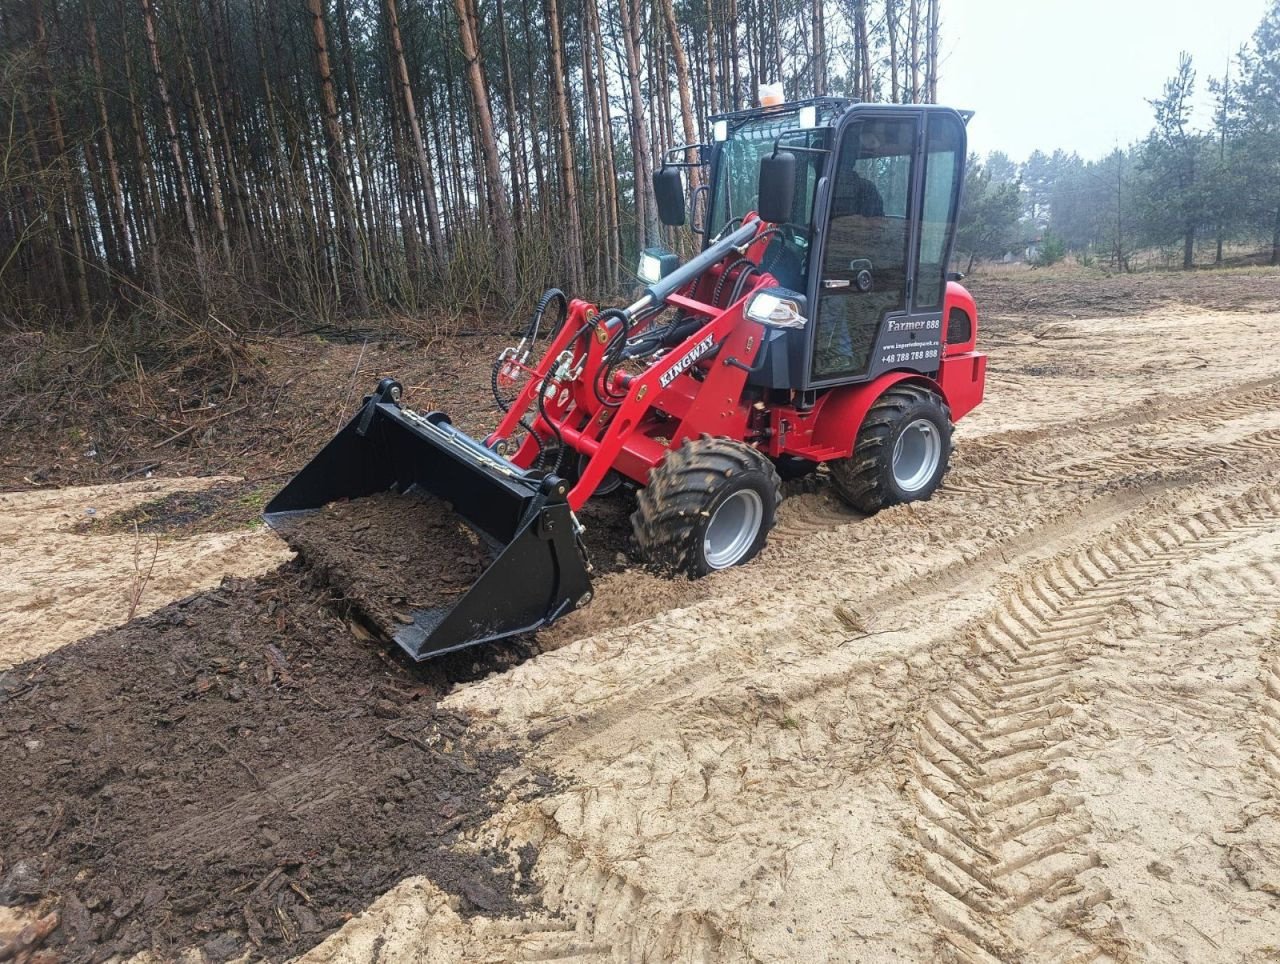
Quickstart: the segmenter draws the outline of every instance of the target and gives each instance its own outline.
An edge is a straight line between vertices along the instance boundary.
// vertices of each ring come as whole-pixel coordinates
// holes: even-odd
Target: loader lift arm
[[[587,457],[583,470],[567,497],[575,512],[589,500],[608,472],[614,470],[638,484],[644,484],[652,467],[687,438],[705,434],[741,437],[745,432],[750,408],[742,403],[747,372],[763,342],[761,325],[744,317],[742,307],[751,291],[775,282],[766,272],[747,279],[746,293],[726,309],[713,303],[713,295],[731,265],[723,264],[732,254],[758,264],[771,231],[755,217],[659,283],[651,286],[640,300],[624,311],[602,312],[582,300],[571,301],[566,321],[534,368],[524,368],[525,385],[486,444],[501,453],[531,409],[537,412],[528,434],[510,457],[512,464],[532,469],[549,438]],[[651,330],[667,308],[676,309],[684,319],[698,319],[698,327],[639,374],[628,374],[608,356]],[[714,413],[692,404],[700,389],[722,400]],[[582,378],[582,372],[601,372],[600,377]]]

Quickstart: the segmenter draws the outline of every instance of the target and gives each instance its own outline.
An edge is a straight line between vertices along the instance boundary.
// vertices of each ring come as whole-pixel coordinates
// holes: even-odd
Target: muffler
[[[591,587],[585,558],[578,541],[575,521],[566,498],[569,485],[557,476],[521,469],[453,426],[442,412],[420,414],[401,405],[401,385],[388,377],[365,400],[359,412],[266,506],[263,519],[289,542],[307,563],[312,548],[304,536],[308,517],[334,503],[394,492],[444,503],[477,538],[489,566],[454,602],[408,609],[392,618],[357,592],[348,599],[374,627],[418,661],[471,646],[532,633],[590,600]],[[408,566],[438,550],[424,540],[419,558],[407,553],[400,564]],[[340,587],[371,584],[366,580],[336,580]]]

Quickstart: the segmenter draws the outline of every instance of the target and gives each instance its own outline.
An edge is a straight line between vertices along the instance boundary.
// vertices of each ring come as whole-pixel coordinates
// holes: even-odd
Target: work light
[[[647,284],[655,284],[676,269],[679,265],[679,256],[662,248],[646,248],[641,252],[637,274],[641,281]]]

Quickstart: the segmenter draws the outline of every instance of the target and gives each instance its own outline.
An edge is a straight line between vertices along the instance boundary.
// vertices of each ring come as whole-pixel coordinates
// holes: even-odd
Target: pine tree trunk
[[[433,172],[422,135],[403,49],[396,0],[385,0],[385,5],[397,79],[413,144],[413,148],[420,173],[426,208],[428,235],[434,259],[442,263],[447,260],[442,232]]]
[[[186,67],[191,99],[196,125],[198,156],[202,157],[207,179],[207,186],[215,228],[223,254],[225,264],[229,270],[232,263],[226,215],[219,174],[214,153],[211,134],[192,59],[190,55],[184,30],[179,25],[177,33],[183,60]]]
[[[47,96],[47,105],[56,156],[55,161],[67,187],[63,193],[64,211],[70,230],[71,251],[67,253],[75,283],[76,311],[83,318],[87,318],[90,311],[90,300],[86,267],[87,253],[84,242],[80,209],[75,199],[76,192],[72,190],[72,174],[67,155],[67,147],[56,90],[48,61],[48,40],[41,0],[34,0],[33,7],[36,52]]]
[[[909,6],[908,10],[909,34],[909,68],[910,90],[910,103],[915,104],[920,102],[920,82],[919,67],[920,63],[919,48],[919,0],[907,0]]]
[[[59,294],[58,305],[75,311],[75,305],[67,277],[66,255],[62,243],[62,235],[65,225],[59,223],[56,237],[50,239],[46,258],[42,259],[52,265],[54,280]],[[37,135],[33,116],[25,91],[19,89],[16,98],[20,113],[25,126],[32,133],[28,139],[32,154],[33,169],[37,171],[44,170],[45,166],[41,146],[41,137]],[[42,210],[42,206],[30,186],[23,186],[32,208],[41,217],[46,216]]]
[[[939,56],[940,40],[940,0],[928,0],[927,35],[927,60],[926,101],[930,103],[938,103]]]
[[[677,23],[672,0],[659,0],[666,25],[667,33],[675,66],[680,107],[681,121],[685,144],[696,144],[697,137],[690,95],[691,88],[688,61]],[[701,171],[696,167],[690,169],[690,187],[696,189],[701,183]]]
[[[502,181],[498,151],[488,94],[480,61],[476,25],[470,0],[453,0],[458,17],[464,58],[467,65],[467,79],[471,92],[485,170],[490,213],[492,219],[497,247],[497,261],[499,288],[508,305],[514,301],[517,287],[514,234]]]
[[[827,84],[826,69],[826,54],[823,0],[813,0],[812,29],[813,34],[814,88],[813,92],[815,96],[825,96]]]
[[[174,163],[174,175],[180,204],[193,250],[199,282],[203,289],[208,283],[203,247],[201,243],[189,186],[187,182],[182,148],[179,138],[175,115],[161,63],[156,33],[152,0],[139,0],[144,20],[144,35],[152,69],[156,92],[160,99],[172,158]]]
[[[640,83],[640,64],[638,11],[632,7],[632,0],[619,0],[626,62],[626,72],[630,98],[633,141],[635,195],[637,200],[638,246],[642,248],[657,242],[661,236],[655,200],[652,193],[651,182],[652,169],[649,140]]]
[[[215,116],[223,158],[223,164],[231,190],[234,212],[244,237],[248,242],[248,261],[251,279],[256,286],[259,282],[261,270],[258,258],[259,241],[255,221],[250,217],[247,193],[242,182],[240,165],[230,139],[231,128],[224,106],[234,103],[234,99],[214,93]],[[208,46],[204,50],[206,70],[213,90],[217,91],[217,79]],[[245,132],[241,131],[239,136],[244,137]]]
[[[339,38],[342,45],[342,61],[344,81],[350,106],[352,121],[353,154],[356,162],[357,177],[356,200],[365,225],[365,232],[371,243],[375,243],[379,233],[379,225],[375,214],[376,202],[376,183],[371,174],[372,164],[370,158],[350,32],[350,18],[346,0],[338,0],[336,10],[339,27]]]
[[[130,236],[123,189],[104,93],[105,87],[95,25],[91,11],[86,11],[86,34],[95,81],[94,94],[102,136],[112,206],[119,230],[125,269],[132,269],[135,263],[135,245]]]
[[[732,88],[730,102],[732,110],[737,111],[741,106],[742,84],[740,68],[739,51],[739,44],[737,35],[738,21],[738,0],[728,0],[728,15],[727,19],[728,49],[731,64]]]
[[[138,205],[142,210],[142,222],[146,233],[137,233],[139,248],[147,247],[149,256],[147,260],[153,292],[160,303],[164,302],[164,292],[160,267],[160,256],[158,240],[158,224],[160,201],[156,185],[157,181],[151,161],[139,107],[133,70],[131,50],[127,34],[122,39],[124,64],[131,126],[136,157],[137,177],[142,185]],[[122,24],[126,15],[125,0],[117,0],[117,13]]]
[[[344,236],[351,284],[358,312],[363,315],[369,312],[369,300],[365,281],[360,241],[356,220],[354,200],[351,196],[343,133],[338,110],[329,56],[322,0],[307,0],[307,9],[310,14],[323,113],[323,121],[334,203]]]
[[[580,292],[584,289],[583,240],[575,164],[569,117],[565,79],[566,75],[560,19],[557,0],[546,0],[547,27],[550,40],[551,59],[550,80],[559,136],[560,173],[566,223],[565,261],[571,291]]]
[[[872,71],[870,47],[867,19],[867,0],[856,0],[854,10],[854,25],[857,71],[856,81],[858,88],[855,95],[862,99],[870,99],[872,88]]]
[[[521,229],[525,208],[528,203],[528,170],[523,148],[523,140],[519,132],[520,116],[518,112],[504,0],[496,0],[496,16],[498,21],[500,48],[504,78],[504,102],[507,118],[507,134],[509,161],[512,177],[513,211],[516,231]],[[582,49],[587,50],[588,44],[584,43]]]
[[[621,216],[617,188],[617,168],[604,45],[597,0],[586,0],[594,45],[596,53],[597,85],[600,91],[601,124],[603,133],[603,186],[606,193],[606,213],[610,239],[607,272],[605,282],[610,292],[619,288],[619,269],[623,240],[621,234]]]
[[[896,103],[900,102],[898,35],[899,22],[896,4],[897,0],[885,0],[886,29],[889,49],[889,67],[891,90],[891,102]]]

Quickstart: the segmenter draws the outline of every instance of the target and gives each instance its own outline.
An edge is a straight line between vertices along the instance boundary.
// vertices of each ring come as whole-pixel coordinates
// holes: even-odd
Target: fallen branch
[[[249,404],[245,404],[189,426],[181,431],[153,445],[152,449],[157,449],[177,440],[197,429],[208,425],[218,420],[245,410]]]
[[[126,622],[131,621],[137,612],[143,592],[152,575],[158,555],[160,536],[156,534],[152,555],[145,574],[143,574],[140,566],[141,552],[140,532],[136,521],[134,522],[135,540],[133,560],[134,566],[134,576]]]

